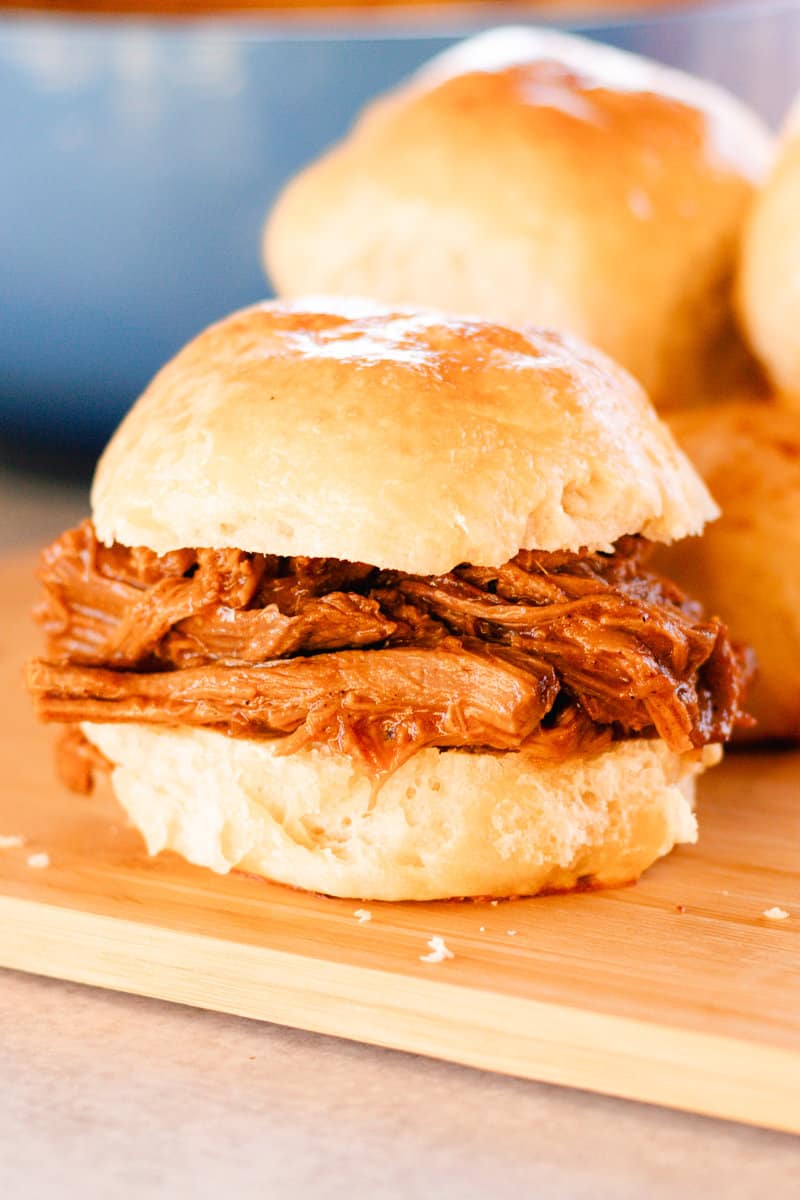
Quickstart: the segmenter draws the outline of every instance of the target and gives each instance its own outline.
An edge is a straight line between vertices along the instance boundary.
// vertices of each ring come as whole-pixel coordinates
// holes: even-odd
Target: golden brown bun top
[[[504,27],[482,33],[455,45],[428,62],[417,73],[411,85],[431,88],[448,79],[476,73],[493,76],[502,86],[498,96],[503,100],[502,81],[516,78],[522,85],[513,97],[532,117],[535,110],[544,122],[547,110],[560,111],[582,122],[596,125],[601,114],[613,122],[622,119],[648,121],[648,110],[639,106],[644,102],[652,104],[652,110],[672,115],[676,135],[682,121],[701,127],[710,167],[726,164],[754,182],[760,182],[769,167],[772,155],[772,137],[764,124],[749,107],[718,85],[661,63],[591,40],[544,28]]]
[[[117,431],[99,464],[91,498],[100,539],[150,547],[160,553],[183,546],[236,547],[252,552],[333,557],[428,575],[448,571],[461,562],[500,564],[522,548],[560,549],[605,548],[626,532],[666,541],[697,531],[716,511],[709,495],[634,380],[599,352],[551,332],[501,326],[424,310],[389,311],[366,301],[313,300],[289,304],[266,303],[237,313],[202,333],[160,372]]]
[[[532,322],[575,333],[609,353],[636,375],[659,404],[676,404],[697,385],[720,338],[731,336],[729,295],[736,243],[753,188],[768,167],[773,141],[764,126],[743,104],[709,84],[609,47],[546,31],[511,30],[481,36],[437,58],[398,91],[369,105],[345,140],[292,181],[279,199],[265,231],[265,262],[279,293],[290,296],[316,292],[371,295],[388,303],[431,304],[513,323]]]

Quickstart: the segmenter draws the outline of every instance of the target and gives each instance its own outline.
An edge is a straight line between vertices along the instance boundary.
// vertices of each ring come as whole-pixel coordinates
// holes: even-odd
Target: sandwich
[[[289,182],[265,224],[264,263],[279,295],[364,294],[392,304],[428,304],[514,323],[532,322],[570,332],[603,349],[638,378],[658,408],[679,406],[757,383],[758,373],[736,330],[732,292],[739,237],[750,203],[772,160],[772,136],[762,122],[741,102],[714,85],[620,50],[550,30],[509,28],[478,35],[435,58],[398,89],[367,106],[346,138]]]
[[[66,726],[58,757],[65,779],[82,789],[102,770],[152,854],[167,848],[216,871],[240,870],[329,895],[390,900],[520,895],[627,884],[679,842],[695,840],[694,784],[740,721],[749,660],[720,623],[647,565],[650,546],[696,533],[717,512],[708,492],[632,377],[598,351],[557,333],[368,302],[328,300],[257,304],[208,328],[163,368],[121,424],[97,466],[90,520],[58,538],[41,557],[43,655],[29,664],[28,682],[39,717]]]

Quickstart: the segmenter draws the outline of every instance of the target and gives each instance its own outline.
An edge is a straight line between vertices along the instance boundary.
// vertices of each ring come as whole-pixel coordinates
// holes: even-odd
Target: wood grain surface
[[[218,877],[167,854],[151,860],[106,788],[87,799],[64,792],[53,778],[50,751],[53,733],[33,722],[22,687],[22,663],[37,643],[28,615],[35,591],[30,557],[0,564],[0,687],[2,691],[0,835],[25,839],[0,850],[0,965],[278,1022],[518,1075],[800,1132],[800,754],[733,755],[704,781],[701,793],[701,842],[659,863],[638,886],[613,892],[503,903],[391,904],[346,902],[304,894],[243,876]],[[420,961],[431,935],[441,935],[456,957],[437,965]],[[775,905],[791,914],[776,922],[762,915]],[[362,924],[353,915],[356,908],[367,907],[372,919]],[[39,854],[49,855],[49,866],[30,866]]]

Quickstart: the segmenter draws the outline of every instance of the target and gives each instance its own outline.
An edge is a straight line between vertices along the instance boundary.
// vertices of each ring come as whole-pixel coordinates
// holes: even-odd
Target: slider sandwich
[[[39,717],[67,726],[58,754],[63,775],[84,789],[97,769],[110,771],[114,790],[153,854],[167,847],[218,872],[237,868],[305,889],[346,897],[392,899],[519,895],[627,883],[676,843],[695,840],[694,783],[740,720],[748,663],[723,626],[647,565],[649,546],[695,533],[717,512],[709,494],[633,379],[598,351],[554,333],[363,302],[326,300],[263,304],[235,314],[201,334],[161,371],[120,426],[99,464],[92,491],[93,519],[63,535],[41,555],[39,619],[47,646],[29,668],[29,685]]]

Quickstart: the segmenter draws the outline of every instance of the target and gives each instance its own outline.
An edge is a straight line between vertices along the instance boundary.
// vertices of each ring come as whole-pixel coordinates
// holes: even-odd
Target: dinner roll
[[[739,305],[748,335],[777,389],[791,405],[800,409],[800,100],[799,96],[785,128],[781,150],[771,175],[756,201],[745,231],[738,287]]]
[[[760,670],[746,703],[758,725],[737,735],[739,739],[800,739],[800,414],[757,402],[739,401],[671,415],[672,429],[722,506],[722,517],[702,535],[659,551],[659,566],[728,625],[732,635],[754,646]]]
[[[312,292],[366,294],[393,303],[425,303],[511,322],[531,322],[573,332],[606,351],[636,375],[659,405],[679,405],[702,394],[731,386],[752,368],[733,325],[731,295],[735,258],[744,215],[770,161],[770,133],[745,106],[715,86],[609,47],[543,29],[507,29],[480,36],[437,58],[396,92],[369,105],[345,140],[294,179],[279,198],[264,233],[266,267],[279,293],[289,296]]]

